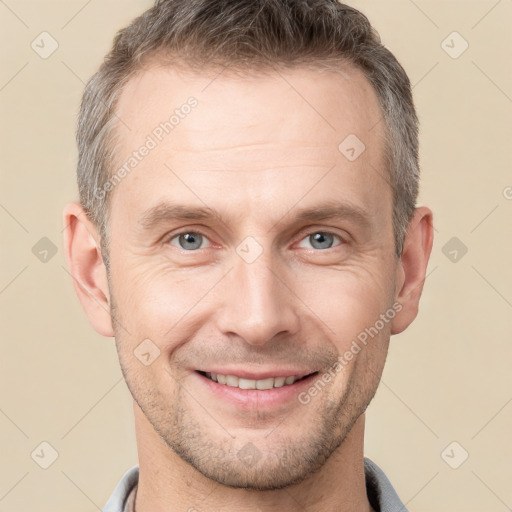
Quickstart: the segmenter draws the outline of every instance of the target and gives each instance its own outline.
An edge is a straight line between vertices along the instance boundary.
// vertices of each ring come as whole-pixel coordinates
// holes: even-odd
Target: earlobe
[[[73,279],[73,284],[81,304],[90,322],[96,331],[103,336],[112,337],[113,332],[110,308],[110,297],[106,269],[102,257],[97,230],[79,203],[74,202],[66,205],[63,211],[64,233],[64,249],[67,263]]]
[[[419,303],[425,279],[427,267],[433,244],[433,213],[428,207],[418,207],[409,224],[399,267],[399,275],[398,279],[399,287],[395,300],[401,304],[401,310],[392,321],[391,334],[397,334],[405,330],[417,316]]]

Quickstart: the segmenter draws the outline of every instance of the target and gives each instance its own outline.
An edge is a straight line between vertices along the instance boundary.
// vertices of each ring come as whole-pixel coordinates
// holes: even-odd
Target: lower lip
[[[247,389],[249,390],[218,383],[194,370],[193,375],[211,392],[223,400],[243,408],[271,408],[281,406],[294,400],[299,404],[298,396],[301,392],[310,387],[318,376],[318,372],[302,379],[290,385],[286,385],[279,388],[272,388],[267,390]]]

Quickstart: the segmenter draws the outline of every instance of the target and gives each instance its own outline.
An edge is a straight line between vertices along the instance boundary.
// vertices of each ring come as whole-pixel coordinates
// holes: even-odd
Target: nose
[[[234,267],[228,274],[223,284],[221,304],[217,316],[219,330],[226,335],[237,335],[253,346],[264,345],[272,341],[278,334],[291,336],[297,333],[299,329],[299,320],[298,309],[300,301],[293,291],[293,285],[290,281],[291,271],[285,272],[282,266],[272,261],[272,257],[265,257],[265,252],[255,261],[249,263],[242,258],[235,254]]]

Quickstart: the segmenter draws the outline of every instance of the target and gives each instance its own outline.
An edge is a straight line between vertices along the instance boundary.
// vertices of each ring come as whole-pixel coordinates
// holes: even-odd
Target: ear
[[[393,319],[391,327],[391,334],[398,334],[403,331],[410,325],[417,315],[420,297],[422,292],[428,263],[433,243],[433,213],[428,207],[418,207],[409,224],[405,238],[403,251],[399,264],[397,281],[398,285],[396,299],[401,304],[402,308]]]
[[[110,309],[110,297],[106,269],[102,257],[99,241],[99,237],[96,229],[79,203],[74,202],[66,205],[63,211],[64,233],[64,248],[66,260],[73,279],[74,287],[83,308],[90,322],[96,331],[103,336],[114,337]]]

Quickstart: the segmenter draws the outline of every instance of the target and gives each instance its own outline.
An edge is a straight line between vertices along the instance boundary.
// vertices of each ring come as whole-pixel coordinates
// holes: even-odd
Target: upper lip
[[[226,375],[231,375],[246,379],[255,380],[261,380],[272,377],[284,377],[295,376],[300,378],[316,372],[316,370],[306,370],[299,368],[279,368],[256,372],[242,369],[232,368],[209,368],[205,369],[199,369],[196,371]]]

